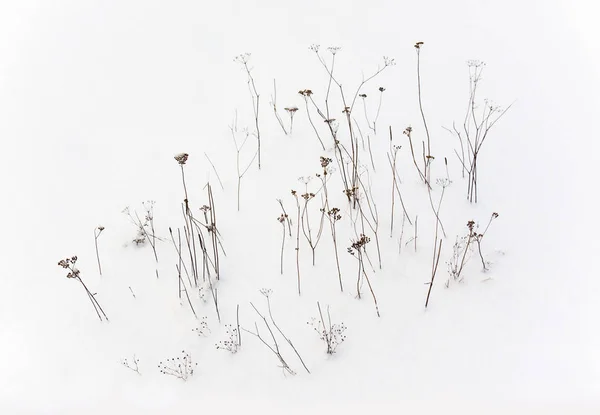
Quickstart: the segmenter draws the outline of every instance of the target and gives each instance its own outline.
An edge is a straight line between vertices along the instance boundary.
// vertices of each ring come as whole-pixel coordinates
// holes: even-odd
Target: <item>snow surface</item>
[[[31,1],[0,4],[0,96],[2,260],[0,283],[0,412],[4,414],[181,413],[343,413],[600,413],[600,349],[597,260],[597,127],[591,123],[598,114],[600,55],[594,39],[594,2],[488,1],[243,1]],[[375,172],[365,151],[360,161],[368,168],[379,213],[383,268],[366,266],[382,313],[378,319],[366,287],[361,300],[355,299],[355,261],[346,251],[353,233],[337,170],[329,183],[342,213],[339,251],[346,291],[339,292],[331,238],[326,226],[313,268],[306,240],[300,246],[303,296],[297,296],[294,239],[286,239],[284,276],[279,274],[280,229],[278,197],[293,218],[296,209],[290,190],[305,191],[298,178],[319,173],[319,156],[334,156],[322,150],[307,119],[300,90],[310,88],[321,106],[329,78],[309,47],[312,43],[340,47],[335,70],[348,95],[389,56],[397,62],[363,87],[373,115],[379,85],[386,88],[376,136],[367,129],[360,104],[353,115],[372,140]],[[190,154],[185,170],[192,208],[208,203],[204,184],[211,182],[225,251],[218,290],[222,324],[218,323],[212,302],[202,302],[196,289],[190,291],[198,320],[177,296],[176,256],[170,241],[157,243],[159,279],[150,246],[134,246],[135,229],[121,212],[126,207],[143,214],[142,202],[153,199],[158,237],[183,226],[181,171],[173,157],[182,151]],[[516,101],[483,146],[480,163],[480,203],[472,205],[465,201],[466,184],[453,151],[459,143],[442,128],[462,118],[468,95],[467,59],[487,62],[480,94],[504,106]],[[424,109],[432,136],[433,178],[445,177],[442,159],[447,156],[452,184],[447,188],[440,214],[447,231],[429,308],[423,309],[431,267],[435,223],[426,192],[413,167],[403,129],[411,124],[418,149],[424,137],[416,91],[416,40],[425,42],[421,54]],[[265,311],[261,288],[271,289],[273,316],[301,354],[312,374],[307,374],[291,350],[281,347],[297,375],[284,376],[275,357],[255,338],[244,332],[242,348],[234,355],[214,347],[226,337],[224,324],[233,324],[238,303],[242,326],[250,330],[258,319],[249,302]],[[236,211],[235,150],[229,129],[237,109],[239,127],[252,128],[252,108],[244,73],[234,56],[250,51],[250,65],[261,97],[262,169],[251,167],[241,183],[241,212]],[[443,287],[452,243],[471,219],[485,225],[492,212],[499,212],[482,245],[491,270],[483,273],[475,256],[467,265],[464,283]],[[399,150],[401,189],[411,217],[419,214],[417,253],[411,244],[398,253],[401,211],[397,208],[394,238],[389,238],[391,175],[386,156],[390,124]],[[333,322],[345,323],[347,339],[331,357],[307,322],[317,315],[316,301],[330,306]],[[84,291],[55,263],[76,254],[81,275],[109,315],[110,323],[99,322]],[[199,365],[187,382],[160,374],[157,363],[186,350]],[[287,124],[286,106],[298,106],[293,135],[284,136],[268,104],[275,77],[280,114]],[[98,240],[104,275],[98,275],[92,232],[97,225],[106,227]],[[122,358],[138,357],[141,376],[120,365]],[[205,316],[211,334],[202,338],[193,331]],[[324,140],[332,147],[323,124],[312,111]],[[223,191],[204,153],[210,157],[223,181]],[[252,156],[252,139],[242,152],[243,161]],[[343,117],[334,90],[335,117]],[[374,262],[377,253],[371,241],[368,253]],[[308,191],[318,190],[317,179],[311,180]]]

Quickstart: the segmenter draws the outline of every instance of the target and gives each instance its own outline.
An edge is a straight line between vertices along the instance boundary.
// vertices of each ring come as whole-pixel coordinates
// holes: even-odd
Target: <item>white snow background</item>
[[[23,1],[0,3],[0,230],[0,412],[4,414],[181,413],[402,413],[600,413],[600,362],[597,192],[599,60],[594,34],[595,2],[515,1],[241,1]],[[371,139],[375,172],[365,150],[360,157],[369,172],[379,215],[383,269],[377,269],[374,241],[367,248],[374,267],[366,266],[382,315],[377,317],[367,288],[361,300],[355,299],[356,262],[346,251],[353,233],[338,171],[331,176],[330,191],[342,211],[340,250],[345,292],[339,291],[331,238],[327,224],[312,268],[307,242],[301,237],[302,296],[297,295],[294,238],[286,238],[284,275],[279,275],[280,197],[294,220],[295,204],[289,190],[305,191],[298,179],[320,172],[319,156],[333,157],[333,151],[323,152],[308,120],[299,90],[310,89],[321,106],[329,78],[309,46],[320,43],[322,55],[329,60],[328,46],[340,46],[335,71],[349,96],[388,56],[397,62],[363,87],[373,117],[380,85],[386,88],[376,136],[366,126],[361,100],[352,114]],[[221,256],[221,280],[218,284],[221,324],[210,301],[203,304],[196,289],[189,289],[198,317],[206,316],[211,334],[201,338],[192,330],[199,325],[186,302],[179,302],[175,254],[167,228],[183,228],[181,171],[173,155],[189,152],[185,175],[193,209],[207,203],[205,183],[211,181],[226,257]],[[455,151],[459,142],[442,128],[462,119],[468,98],[468,59],[487,62],[479,96],[512,108],[492,130],[479,159],[479,204],[469,204]],[[452,183],[446,190],[440,215],[447,232],[428,309],[423,309],[431,272],[435,221],[425,189],[413,166],[404,129],[411,124],[419,156],[424,135],[417,97],[415,41],[424,41],[421,53],[423,105],[432,137],[433,179],[446,177],[443,160],[447,156]],[[292,340],[312,373],[308,374],[281,338],[283,352],[297,375],[284,376],[275,356],[257,339],[244,331],[238,354],[216,349],[240,304],[241,325],[250,330],[259,319],[248,302],[266,310],[260,288],[270,288],[275,321]],[[234,56],[251,52],[250,64],[261,99],[262,170],[253,165],[242,181],[241,212],[236,211],[235,151],[229,128],[237,109],[239,127],[253,128],[252,108],[244,72]],[[491,269],[484,273],[476,255],[468,262],[462,283],[443,286],[455,236],[465,234],[468,219],[485,226],[492,212],[499,212],[481,245]],[[397,205],[394,237],[390,239],[391,170],[387,162],[388,126],[393,128],[404,200],[411,216],[419,215],[418,252],[410,245],[398,252],[401,212]],[[132,246],[135,229],[121,212],[127,206],[143,215],[142,202],[154,199],[158,242],[159,278],[150,246]],[[333,322],[345,322],[347,339],[332,357],[307,322],[318,314],[316,302],[330,306]],[[110,323],[100,322],[83,290],[56,262],[76,254],[81,275],[109,315]],[[199,365],[187,382],[159,373],[158,364],[186,349]],[[293,134],[284,136],[268,104],[277,79],[277,105],[286,124],[285,106],[298,106]],[[93,233],[98,224],[106,227],[98,240],[104,275],[97,270]],[[122,358],[138,357],[141,376],[120,365]],[[332,140],[314,110],[311,115],[330,149]],[[338,91],[333,90],[333,116],[343,118]],[[224,191],[203,153],[208,153],[223,181]],[[241,156],[247,160],[257,142],[251,139]],[[313,205],[312,222],[318,220],[317,197]],[[309,183],[309,191],[319,190],[317,178]],[[347,131],[341,123],[340,138],[347,141]],[[442,193],[434,186],[434,201]]]

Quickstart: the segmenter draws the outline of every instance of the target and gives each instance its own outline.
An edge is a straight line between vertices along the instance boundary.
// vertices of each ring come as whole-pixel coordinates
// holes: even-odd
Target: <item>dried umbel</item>
[[[58,262],[58,266],[70,270],[66,276],[66,277],[72,279],[76,279],[82,286],[85,290],[100,320],[106,319],[108,322],[108,318],[96,298],[95,293],[90,292],[86,285],[83,281],[80,276],[80,271],[75,267],[77,260],[77,256],[72,256],[72,257],[63,259]]]
[[[174,159],[181,165],[185,165],[188,159],[189,155],[188,153],[179,153],[174,156]]]
[[[332,164],[332,159],[321,156],[320,159],[320,163],[321,167],[325,169],[331,162]]]
[[[341,219],[341,215],[339,213],[340,211],[341,210],[335,207],[333,208],[327,212],[328,216],[335,222]]]
[[[355,255],[355,251],[359,252],[370,242],[370,238],[363,234],[360,234],[360,236],[358,240],[352,242],[351,247],[348,248],[348,253],[352,254],[350,255]]]
[[[416,49],[420,49],[421,47],[424,43],[424,42],[419,41],[421,42],[416,42],[414,46]]]
[[[288,107],[284,108],[285,110],[286,111],[291,115],[295,113],[295,112],[299,110],[298,109],[297,107]]]
[[[71,270],[70,271],[66,277],[69,278],[78,278],[80,274],[80,271],[75,266],[77,260],[77,256],[72,256],[71,258],[67,258],[59,261],[57,264],[63,268]]]
[[[473,234],[474,226],[475,226],[475,222],[473,220],[469,220],[471,221],[468,221],[467,226],[471,234]]]
[[[309,97],[313,94],[312,90],[308,89],[303,89],[305,90],[300,90],[298,93],[303,96],[305,97]]]
[[[276,219],[282,224],[284,224],[288,216],[289,215],[282,214]]]

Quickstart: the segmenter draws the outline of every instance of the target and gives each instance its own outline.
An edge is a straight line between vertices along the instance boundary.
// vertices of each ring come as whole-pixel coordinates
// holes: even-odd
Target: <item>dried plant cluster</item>
[[[384,95],[394,85],[375,84],[396,61],[388,57],[351,89],[340,74],[338,61],[342,48],[313,45],[308,49],[327,80],[321,88],[302,88],[293,96],[305,105],[290,103],[281,110],[277,103],[277,84],[274,78],[270,105],[278,125],[279,139],[293,140],[294,121],[302,123],[318,139],[301,144],[314,147],[318,152],[286,198],[278,198],[279,211],[269,214],[269,220],[260,237],[269,238],[270,229],[274,229],[281,279],[291,273],[297,294],[303,296],[315,270],[322,262],[335,267],[335,273],[322,273],[323,278],[334,278],[334,289],[361,299],[366,295],[373,303],[378,318],[381,314],[376,294],[384,282],[378,275],[386,265],[392,274],[392,259],[381,254],[388,243],[379,230],[384,227],[402,259],[409,255],[418,258],[431,248],[423,283],[427,286],[425,308],[429,307],[440,261],[447,264],[448,279],[444,285],[464,281],[469,260],[478,257],[485,272],[491,264],[485,260],[482,244],[489,227],[499,215],[494,212],[482,232],[472,219],[456,239],[451,253],[443,253],[444,241],[456,225],[447,213],[447,192],[454,192],[447,150],[438,138],[427,114],[428,83],[421,70],[426,61],[424,42],[413,44],[416,53],[414,78],[416,93],[412,98],[418,113],[417,120],[402,120],[403,132],[394,136],[392,126],[385,125]],[[198,319],[197,309],[207,303],[221,325],[221,280],[229,270],[223,263],[228,261],[211,182],[199,185],[189,175],[188,164],[196,159],[183,152],[173,156],[181,176],[180,225],[168,228],[171,250],[169,295],[173,296],[177,284],[177,300],[199,320],[191,331],[202,337],[211,336],[207,315]],[[449,129],[460,148],[448,150],[458,159],[452,178],[467,182],[466,199],[477,204],[479,196],[478,168],[480,151],[491,130],[508,110],[487,101],[481,107],[478,97],[484,63],[469,60],[469,96],[463,120]],[[284,374],[296,375],[295,365],[311,373],[294,343],[273,317],[270,289],[261,289],[265,302],[261,308],[250,301],[247,309],[255,318],[249,325],[240,325],[240,305],[236,306],[236,324],[224,324],[224,339],[215,343],[215,348],[235,354],[242,350],[242,333],[248,333],[274,357]],[[273,139],[262,133],[261,98],[248,52],[233,59],[242,67],[251,100],[251,126],[238,128],[238,111],[229,127],[235,153],[235,192],[237,212],[241,210],[243,197],[242,185],[253,177],[246,177],[253,167],[261,170],[263,145],[269,146]],[[152,251],[158,279],[159,242],[169,241],[158,236],[155,221],[155,201],[145,201],[142,214],[128,208],[122,211],[135,228],[134,245]],[[328,305],[325,311],[317,301],[319,315],[308,322],[325,346],[326,354],[333,355],[346,339],[344,323],[332,323]],[[188,352],[182,351],[182,355],[159,363],[160,373],[187,381],[193,374],[196,366]],[[109,321],[95,296],[83,282],[74,256],[59,261],[58,265],[69,271],[66,277],[80,282],[101,321]],[[102,275],[99,239],[105,228],[98,225],[94,230],[94,242],[98,271]],[[139,374],[138,359],[122,359],[122,365]],[[212,160],[204,154],[224,193],[225,187]],[[251,238],[256,243],[257,235],[247,236],[234,226],[237,238]],[[285,263],[294,252],[295,270]],[[406,183],[413,183],[418,191],[409,194]],[[385,188],[385,201],[375,198]],[[347,255],[339,255],[339,246],[346,247]],[[334,295],[322,289],[318,295]],[[227,220],[235,223],[236,218],[230,215]],[[161,263],[167,263],[161,250]],[[132,297],[137,297],[129,285]]]
[[[319,313],[319,319],[313,317],[307,324],[311,325],[314,331],[319,335],[319,339],[325,343],[326,347],[326,353],[329,355],[336,353],[336,349],[346,340],[345,332],[347,328],[343,323],[332,323],[328,305],[327,310],[327,319],[324,318],[319,301],[317,305]]]
[[[194,375],[195,369],[198,365],[192,361],[191,354],[183,350],[181,351],[182,357],[177,357],[169,358],[164,361],[159,362],[158,368],[161,374],[175,377],[184,381],[187,381],[190,377]]]
[[[220,279],[220,254],[225,255],[217,222],[216,209],[211,184],[207,183],[205,187],[208,203],[195,210],[190,201],[186,182],[185,167],[189,157],[189,153],[179,153],[173,157],[180,166],[184,197],[181,207],[184,222],[183,227],[184,245],[182,239],[181,229],[177,228],[177,238],[172,228],[169,228],[170,237],[178,258],[175,268],[177,272],[178,288],[178,296],[181,302],[184,295],[192,313],[197,317],[190,292],[194,291],[202,295],[203,285],[207,285],[210,291],[218,321],[221,321],[218,299],[218,291],[217,284]],[[194,213],[198,212],[199,219]]]
[[[73,257],[63,259],[58,262],[59,266],[69,271],[66,277],[70,279],[75,279],[81,284],[89,298],[100,321],[104,320],[108,321],[108,318],[96,298],[96,294],[91,292],[83,281],[80,276],[80,270],[76,266],[78,258],[77,256],[71,256]]]
[[[219,342],[215,345],[217,349],[221,350],[225,350],[233,354],[237,353],[241,346],[240,334],[238,328],[234,327],[230,324],[225,324],[226,335],[226,339]]]

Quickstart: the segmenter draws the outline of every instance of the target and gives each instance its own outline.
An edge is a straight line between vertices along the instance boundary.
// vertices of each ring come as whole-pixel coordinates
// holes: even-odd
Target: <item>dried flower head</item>
[[[188,153],[179,153],[174,156],[174,159],[181,165],[185,165],[188,159]]]
[[[333,47],[328,47],[327,49],[331,54],[335,56],[341,49],[341,47],[337,46],[331,46]]]
[[[332,164],[332,159],[321,156],[320,159],[320,163],[321,167],[325,169],[331,162]]]
[[[272,294],[272,290],[271,289],[263,288],[258,291],[262,294],[262,295],[268,298]]]

